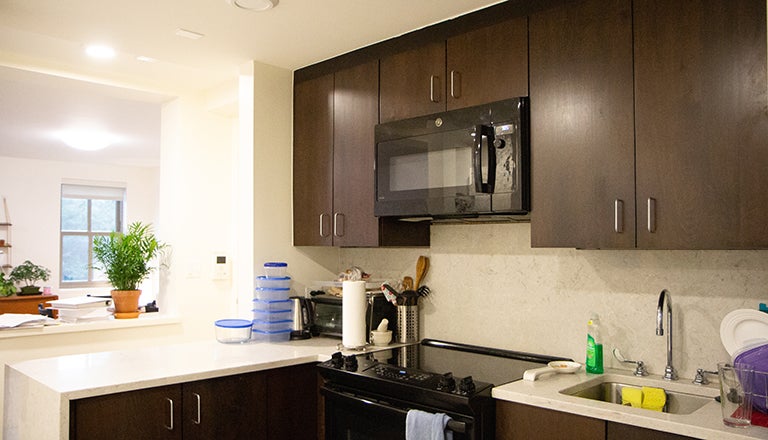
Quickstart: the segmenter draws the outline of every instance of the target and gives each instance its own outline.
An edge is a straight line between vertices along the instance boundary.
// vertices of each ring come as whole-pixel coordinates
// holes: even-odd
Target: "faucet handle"
[[[620,362],[625,363],[635,364],[636,366],[635,372],[633,374],[636,376],[647,376],[648,374],[643,361],[639,360],[637,361],[625,359],[618,348],[614,348],[613,353],[614,357]]]
[[[691,383],[698,385],[705,385],[709,383],[709,381],[706,376],[708,374],[717,376],[718,372],[705,370],[701,368],[698,368],[694,379]]]

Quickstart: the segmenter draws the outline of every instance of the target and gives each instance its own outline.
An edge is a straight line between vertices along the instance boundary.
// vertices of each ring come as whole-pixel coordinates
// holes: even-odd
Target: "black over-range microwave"
[[[497,214],[526,214],[530,208],[530,170],[529,103],[527,97],[520,97],[478,106],[377,125],[375,129],[376,153],[376,185],[375,216],[448,218],[455,217],[474,217]]]

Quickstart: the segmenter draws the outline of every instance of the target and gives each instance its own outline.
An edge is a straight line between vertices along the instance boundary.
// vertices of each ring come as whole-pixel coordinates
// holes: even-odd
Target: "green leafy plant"
[[[5,273],[0,271],[0,297],[10,296],[16,292],[16,288],[13,280],[6,278]]]
[[[97,262],[93,267],[104,272],[115,290],[138,290],[138,286],[158,267],[150,266],[151,260],[162,255],[167,245],[157,240],[150,225],[144,225],[140,222],[136,222],[128,226],[128,233],[113,232],[106,236],[98,236],[94,238],[93,251],[94,258]]]
[[[34,287],[36,281],[47,281],[50,276],[50,270],[42,266],[37,265],[26,259],[21,265],[14,267],[10,274],[9,279],[15,282],[24,282],[24,285],[28,287]]]

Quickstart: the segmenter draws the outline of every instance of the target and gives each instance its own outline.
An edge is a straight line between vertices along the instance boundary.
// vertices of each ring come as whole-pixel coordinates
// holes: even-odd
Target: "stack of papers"
[[[41,327],[49,321],[49,318],[41,315],[8,313],[0,314],[0,329],[20,328],[37,327]]]
[[[109,319],[112,315],[112,310],[108,308],[112,303],[111,298],[106,298],[86,296],[85,296],[50,301],[51,309],[56,309],[58,312],[58,317],[60,321],[73,323],[78,322]]]
[[[58,309],[75,309],[88,308],[107,307],[111,305],[111,299],[107,298],[87,296],[80,296],[71,298],[54,300],[49,302],[51,308]]]

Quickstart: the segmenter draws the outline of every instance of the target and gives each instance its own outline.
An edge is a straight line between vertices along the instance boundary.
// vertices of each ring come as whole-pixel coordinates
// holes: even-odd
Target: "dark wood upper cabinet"
[[[375,179],[374,174],[375,141],[374,132],[378,119],[379,93],[379,61],[371,61],[296,84],[294,88],[294,178],[293,182],[294,204],[294,246],[326,246],[363,247],[390,246],[425,246],[429,244],[429,224],[403,222],[374,216]]]
[[[768,247],[768,129],[766,62],[766,3],[761,0],[722,1],[648,0],[599,2],[584,0],[532,15],[530,24],[533,190],[532,209],[532,245],[586,248],[688,249],[743,249]]]
[[[378,62],[371,62],[338,72],[335,75],[333,133],[334,144],[333,165],[334,174],[333,207],[333,243],[338,246],[378,246],[378,218],[374,216],[374,149],[375,145],[374,129],[378,121]]]
[[[294,88],[294,124],[293,179],[293,222],[294,246],[330,246],[332,242],[333,184],[333,105],[334,75],[330,74],[296,84]]]
[[[452,37],[447,40],[446,83],[446,102],[448,110],[469,107],[515,97],[528,96],[528,17],[519,17]]]
[[[409,50],[381,59],[380,92],[380,119],[381,123],[445,111],[445,42],[437,42]]]
[[[528,95],[528,54],[527,17],[519,17],[450,37],[445,41],[430,43],[381,58],[380,111],[380,122],[386,122],[477,105],[509,98]]]
[[[586,0],[535,14],[530,17],[530,89],[531,111],[532,187],[531,241],[533,247],[632,248],[635,244],[634,153],[632,70],[632,33],[631,0]]]
[[[762,0],[700,0],[634,0],[635,54],[635,104],[637,164],[638,247],[648,249],[727,249],[768,247],[768,130],[766,63],[766,2]]]

